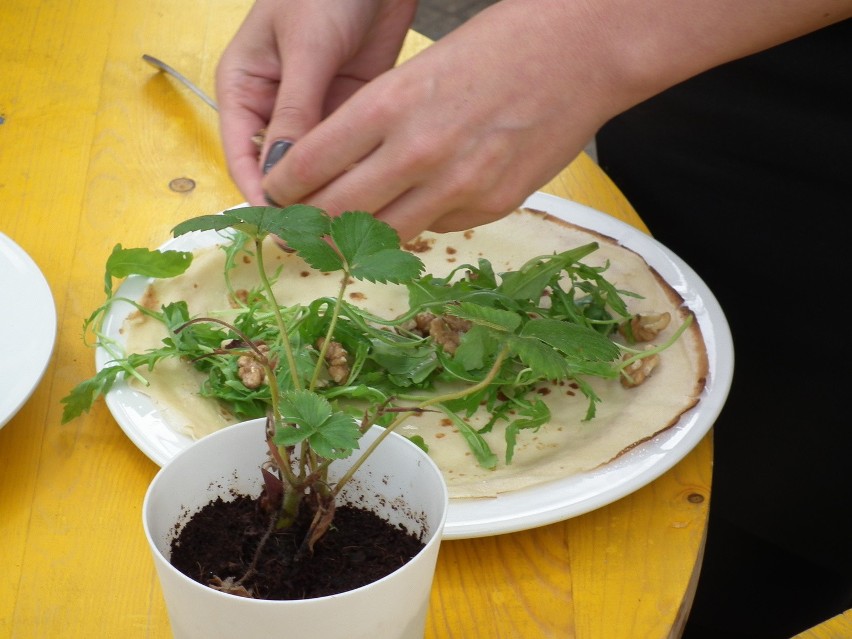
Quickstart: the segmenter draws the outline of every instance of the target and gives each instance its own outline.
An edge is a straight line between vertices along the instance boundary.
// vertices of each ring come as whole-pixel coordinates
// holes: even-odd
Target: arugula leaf
[[[541,398],[534,396],[532,401],[519,401],[513,402],[520,415],[511,421],[506,427],[504,436],[506,443],[505,463],[509,466],[512,462],[518,434],[521,430],[531,430],[536,431],[550,420],[551,414],[549,407]]]
[[[482,436],[473,428],[453,411],[448,409],[442,405],[438,405],[452,422],[466,442],[480,466],[487,469],[494,469],[497,465],[498,459]]]
[[[191,252],[186,252],[170,250],[165,251],[151,250],[144,248],[123,248],[121,244],[116,244],[106,262],[105,290],[107,297],[111,297],[113,293],[112,286],[112,278],[122,279],[130,275],[138,275],[157,278],[167,278],[176,276],[184,272],[191,264],[193,257]]]
[[[514,299],[527,299],[539,295],[555,275],[599,248],[598,243],[594,242],[555,255],[543,258],[534,258],[523,265],[516,271],[501,274],[501,283],[498,288],[501,292]]]

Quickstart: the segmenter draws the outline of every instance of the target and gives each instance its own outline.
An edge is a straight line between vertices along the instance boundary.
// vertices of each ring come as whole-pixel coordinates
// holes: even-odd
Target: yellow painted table
[[[843,613],[835,616],[799,634],[795,635],[794,639],[849,639],[852,635],[852,608]]]
[[[102,402],[89,414],[63,427],[60,400],[71,387],[94,372],[93,353],[81,344],[82,319],[103,301],[103,267],[114,244],[155,247],[164,242],[175,223],[193,215],[218,211],[243,201],[228,177],[218,139],[216,114],[195,96],[142,61],[143,52],[162,58],[213,94],[212,79],[217,59],[250,5],[250,0],[55,0],[3,0],[0,11],[0,230],[22,246],[40,266],[53,290],[58,314],[58,336],[53,359],[30,401],[0,432],[0,638],[169,637],[168,618],[141,527],[141,503],[148,484],[158,469],[121,431]],[[676,467],[640,491],[587,515],[525,532],[442,544],[427,629],[427,638],[660,638],[678,635],[702,554],[711,479],[711,442],[709,436]],[[602,210],[644,229],[633,209],[596,165],[584,154],[544,190]],[[405,48],[408,55],[429,43],[413,32]]]

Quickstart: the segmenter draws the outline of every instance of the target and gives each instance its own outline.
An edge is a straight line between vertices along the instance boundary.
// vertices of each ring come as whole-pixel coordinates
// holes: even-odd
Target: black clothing
[[[852,19],[763,52],[719,67],[680,84],[613,119],[596,136],[598,160],[646,222],[653,235],[689,263],[714,291],[731,325],[735,351],[734,380],[727,404],[714,428],[714,470],[707,547],[697,594],[684,639],[708,637],[786,638],[852,606],[852,404],[849,400],[852,361],[846,309],[852,282],[852,234],[847,229],[852,212]]]

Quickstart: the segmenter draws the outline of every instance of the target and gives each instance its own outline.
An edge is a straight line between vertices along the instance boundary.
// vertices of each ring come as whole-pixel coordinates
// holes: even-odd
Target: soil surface
[[[406,563],[425,546],[419,538],[403,527],[393,526],[373,513],[351,505],[337,506],[332,527],[315,545],[313,555],[305,555],[296,562],[293,558],[311,519],[307,511],[294,528],[272,533],[267,540],[251,575],[243,579],[255,555],[259,542],[270,529],[270,517],[257,506],[257,498],[237,496],[233,501],[224,501],[220,498],[204,507],[189,520],[171,544],[171,562],[178,570],[202,584],[237,584],[248,591],[242,594],[263,599],[286,600],[321,597],[348,591],[380,579]]]

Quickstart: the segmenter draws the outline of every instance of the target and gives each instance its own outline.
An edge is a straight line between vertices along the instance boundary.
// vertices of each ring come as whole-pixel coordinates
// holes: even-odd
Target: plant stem
[[[291,375],[293,386],[295,390],[300,390],[302,386],[290,340],[288,330],[281,314],[280,308],[274,294],[263,264],[263,240],[259,236],[254,239],[256,250],[256,256],[259,275],[263,286],[271,302],[273,312],[282,340],[282,344],[284,349]]]

